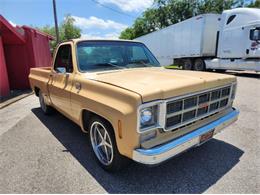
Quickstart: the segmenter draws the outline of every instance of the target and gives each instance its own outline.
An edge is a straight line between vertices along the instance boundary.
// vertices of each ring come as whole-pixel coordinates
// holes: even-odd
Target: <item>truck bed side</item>
[[[42,93],[48,96],[48,89],[47,85],[50,78],[51,68],[52,67],[43,67],[41,68],[33,68],[30,70],[29,79],[32,90],[38,95],[38,89],[41,89]]]

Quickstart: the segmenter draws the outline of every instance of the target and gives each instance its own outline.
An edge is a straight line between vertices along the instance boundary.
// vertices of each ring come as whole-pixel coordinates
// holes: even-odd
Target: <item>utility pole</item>
[[[57,19],[56,6],[56,2],[57,1],[53,0],[53,8],[54,16],[55,24],[56,38],[56,43],[59,43],[59,34],[58,23]]]
[[[197,11],[196,0],[191,0],[186,2],[189,4],[187,5],[191,6],[192,10],[192,17],[194,17],[196,15]]]
[[[222,13],[225,9],[226,0],[223,0],[222,9]]]

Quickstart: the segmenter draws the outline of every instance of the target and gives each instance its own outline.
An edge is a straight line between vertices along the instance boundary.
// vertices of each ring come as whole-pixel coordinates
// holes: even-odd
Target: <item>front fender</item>
[[[127,90],[111,85],[90,80],[78,80],[81,84],[81,90],[72,89],[71,98],[71,104],[73,116],[75,121],[81,126],[82,130],[84,130],[84,127],[82,117],[83,111],[86,110],[94,113],[104,118],[109,121],[113,128],[115,136],[118,149],[121,154],[130,158],[132,157],[133,149],[139,146],[139,135],[137,132],[137,109],[141,102],[141,98],[139,95]],[[122,134],[121,138],[119,135],[118,128],[118,121],[121,121]]]

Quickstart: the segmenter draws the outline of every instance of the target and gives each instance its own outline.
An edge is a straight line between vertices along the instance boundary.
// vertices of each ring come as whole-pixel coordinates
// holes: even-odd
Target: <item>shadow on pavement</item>
[[[120,172],[115,174],[108,173],[103,170],[97,165],[89,147],[86,134],[82,133],[79,127],[75,124],[67,119],[59,113],[54,114],[51,116],[45,116],[39,108],[35,108],[31,110],[39,119],[64,146],[66,150],[62,152],[70,152],[81,164],[96,180],[107,192],[112,193],[202,193],[215,183],[238,163],[240,158],[244,153],[242,150],[220,140],[214,139],[200,147],[192,149],[178,157],[172,159],[165,163],[155,167],[148,167],[132,162],[127,168]]]
[[[228,71],[224,74],[228,74],[233,75],[239,77],[253,78],[260,79],[260,74],[253,72],[248,72],[244,71],[238,72],[239,71],[234,72]]]

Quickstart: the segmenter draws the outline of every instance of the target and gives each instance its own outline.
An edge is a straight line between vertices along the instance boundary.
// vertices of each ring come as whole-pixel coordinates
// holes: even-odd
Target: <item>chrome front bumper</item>
[[[200,136],[206,133],[214,130],[214,135],[218,133],[224,128],[236,121],[238,117],[239,113],[240,112],[234,109],[232,111],[220,118],[183,136],[176,139],[163,145],[158,146],[150,149],[135,149],[133,152],[133,160],[140,163],[149,165],[153,165],[158,164],[164,161],[181,153],[190,148],[200,145]]]

